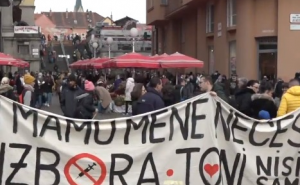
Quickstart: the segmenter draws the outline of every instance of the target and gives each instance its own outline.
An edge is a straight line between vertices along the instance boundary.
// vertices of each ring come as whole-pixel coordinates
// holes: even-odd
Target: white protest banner
[[[241,114],[219,99],[213,99],[207,93],[168,108],[141,116],[99,121],[82,121],[69,119],[14,103],[0,96],[0,110],[1,120],[0,137],[1,141],[0,152],[0,184],[45,185],[49,184],[58,185],[142,185],[146,184],[163,185],[288,185],[299,185],[300,169],[300,133],[299,110],[284,117],[267,122],[260,122],[245,118]]]

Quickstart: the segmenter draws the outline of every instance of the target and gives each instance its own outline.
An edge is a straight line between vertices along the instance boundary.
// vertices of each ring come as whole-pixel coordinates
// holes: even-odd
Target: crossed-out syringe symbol
[[[88,165],[88,166],[83,172],[79,173],[77,178],[81,177],[85,175],[85,171],[87,173],[92,170],[94,170],[94,168],[92,168],[98,164],[94,163],[92,165]]]

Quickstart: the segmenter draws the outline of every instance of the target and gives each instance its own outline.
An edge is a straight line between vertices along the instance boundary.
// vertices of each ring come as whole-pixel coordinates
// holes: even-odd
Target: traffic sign
[[[91,154],[87,153],[81,153],[83,154],[79,154],[70,159],[65,166],[64,171],[64,173],[68,182],[71,184],[69,185],[79,185],[73,180],[77,177],[72,177],[70,172],[70,168],[73,166],[75,166],[80,172],[77,178],[80,178],[80,177],[85,176],[93,182],[93,185],[101,185],[105,178],[107,173],[105,163],[99,158]],[[90,175],[89,172],[94,169],[95,166],[99,166],[101,170],[101,174],[99,174],[99,178],[97,179]],[[80,166],[77,162],[82,159],[86,160],[87,159],[93,161],[87,166]]]

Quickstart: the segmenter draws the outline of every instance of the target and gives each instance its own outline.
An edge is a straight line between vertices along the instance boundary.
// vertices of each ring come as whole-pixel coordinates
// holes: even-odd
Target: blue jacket
[[[148,86],[147,93],[142,96],[138,101],[136,111],[137,109],[137,115],[140,114],[148,113],[152,111],[158,110],[166,107],[165,106],[165,105],[161,95],[159,95],[161,94],[154,89],[149,87]]]

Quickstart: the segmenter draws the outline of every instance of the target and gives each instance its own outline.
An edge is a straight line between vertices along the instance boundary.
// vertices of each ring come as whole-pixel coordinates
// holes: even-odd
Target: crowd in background
[[[209,92],[213,96],[217,96],[241,112],[250,117],[258,119],[270,119],[284,115],[300,107],[300,91],[299,74],[297,73],[295,78],[286,83],[279,79],[275,82],[270,80],[266,77],[261,80],[251,80],[233,75],[229,80],[217,71],[211,75],[194,74],[192,73],[181,75],[177,80],[176,76],[166,71],[162,73],[138,72],[133,73],[125,69],[120,75],[110,75],[106,76],[96,71],[79,72],[72,74],[71,73],[53,74],[50,72],[43,73],[39,72],[34,73],[26,71],[23,75],[17,72],[13,75],[10,73],[4,77],[0,74],[1,81],[0,94],[8,98],[32,107],[39,108],[43,106],[50,107],[52,104],[52,98],[53,94],[58,94],[60,106],[64,115],[71,118],[90,119],[94,117],[97,113],[106,113],[114,110],[113,106],[119,107],[124,106],[123,115],[138,115],[161,109],[189,99],[201,93]]]

